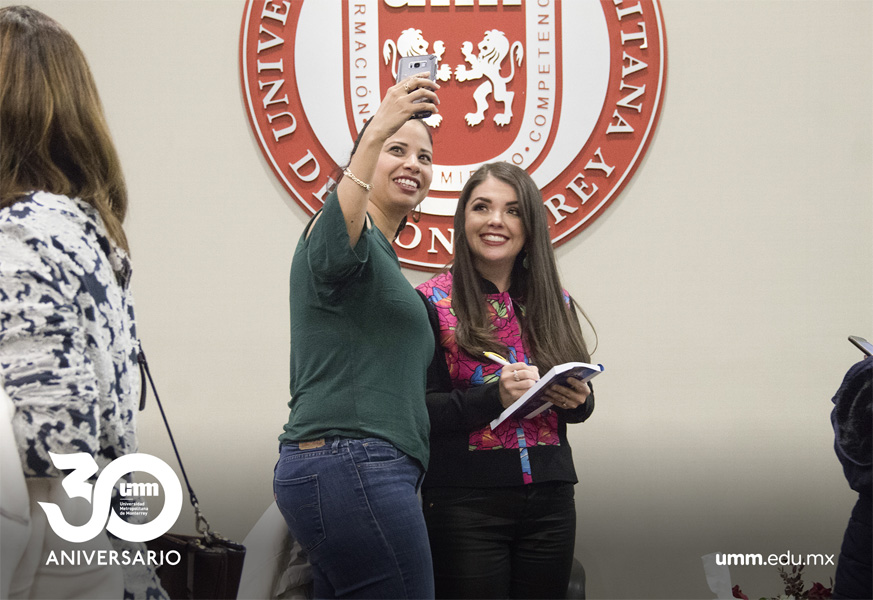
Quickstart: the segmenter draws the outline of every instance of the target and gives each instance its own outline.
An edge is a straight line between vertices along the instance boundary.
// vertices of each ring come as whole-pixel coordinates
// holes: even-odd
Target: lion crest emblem
[[[514,93],[507,90],[507,83],[514,79],[516,62],[520,68],[523,58],[523,45],[517,41],[511,45],[503,32],[495,29],[486,31],[482,40],[478,44],[479,55],[473,55],[471,42],[467,41],[462,44],[462,53],[466,61],[471,66],[458,65],[455,71],[455,79],[460,82],[485,78],[487,79],[475,89],[473,96],[476,103],[476,111],[465,115],[465,120],[469,126],[474,127],[484,120],[486,111],[489,107],[488,96],[492,96],[495,102],[503,104],[503,112],[494,115],[493,120],[499,126],[505,126],[511,122]],[[505,77],[501,73],[502,64],[510,55],[510,75]],[[510,54],[514,54],[514,63]]]
[[[509,91],[507,85],[515,76],[515,66],[521,67],[524,55],[523,44],[518,41],[511,44],[502,30],[493,29],[485,32],[483,39],[477,44],[478,54],[474,54],[472,42],[466,41],[461,45],[461,51],[466,63],[456,67],[454,74],[456,81],[462,82],[485,79],[473,92],[476,110],[465,115],[467,126],[474,127],[484,122],[486,112],[490,107],[489,97],[497,104],[502,104],[504,110],[493,116],[495,124],[502,127],[510,123],[513,115],[512,106],[515,94]],[[392,75],[396,78],[398,57],[426,55],[430,52],[430,44],[419,29],[410,28],[401,32],[396,41],[389,39],[383,45],[382,53],[385,66],[390,63]],[[452,78],[452,69],[441,61],[446,49],[443,41],[437,39],[433,44],[433,51],[439,62],[437,80],[445,82]],[[437,113],[424,121],[433,127],[439,126],[442,117]],[[503,65],[508,56],[510,71],[508,76],[502,75]]]

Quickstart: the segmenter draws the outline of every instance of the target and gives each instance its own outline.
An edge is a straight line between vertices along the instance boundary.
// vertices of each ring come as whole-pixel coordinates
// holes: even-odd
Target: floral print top
[[[452,389],[462,392],[491,384],[495,389],[503,367],[482,357],[473,357],[458,347],[455,337],[457,318],[451,305],[452,273],[448,272],[435,277],[417,288],[427,299],[436,314],[439,342]],[[519,455],[516,469],[520,468],[522,482],[528,484],[536,480],[528,453],[537,448],[562,446],[561,432],[566,426],[561,421],[557,410],[548,410],[531,419],[510,417],[493,431],[487,421],[467,432],[467,452],[496,452],[512,450]],[[508,292],[500,292],[495,289],[486,295],[487,307],[497,337],[508,349],[508,362],[529,362],[524,344],[519,317],[524,315],[524,306]],[[439,427],[432,417],[432,428],[437,427],[436,437],[432,436],[432,451],[436,451],[442,442],[439,438]],[[502,408],[498,400],[493,417],[497,416]],[[590,406],[583,409],[590,414]],[[440,469],[432,462],[432,469]],[[575,473],[567,477],[575,480]]]
[[[437,309],[440,321],[440,341],[444,351],[449,372],[454,386],[461,389],[498,381],[503,367],[493,362],[472,357],[458,347],[455,338],[457,319],[451,306],[451,274],[447,273],[431,281],[429,299]],[[488,425],[470,433],[469,447],[470,451],[483,450],[518,449],[520,436],[516,433],[519,427],[523,429],[523,439],[527,444],[550,445],[560,444],[557,434],[557,414],[550,409],[531,419],[511,417],[502,423],[494,430]],[[516,313],[524,314],[524,307],[514,301],[508,292],[487,295],[487,310],[492,321],[497,339],[508,348],[507,360],[511,363],[528,362]]]

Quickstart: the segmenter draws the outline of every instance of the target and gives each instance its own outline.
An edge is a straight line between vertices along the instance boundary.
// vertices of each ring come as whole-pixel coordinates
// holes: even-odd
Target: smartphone
[[[427,73],[427,77],[432,81],[436,81],[437,65],[437,56],[430,54],[428,55],[402,57],[399,59],[396,82],[399,82],[411,76],[423,73]],[[415,113],[414,117],[419,119],[429,117],[432,113],[429,111],[423,111]],[[424,98],[416,102],[426,102]]]
[[[857,336],[848,336],[849,341],[863,352],[867,356],[873,356],[873,345],[865,339]]]

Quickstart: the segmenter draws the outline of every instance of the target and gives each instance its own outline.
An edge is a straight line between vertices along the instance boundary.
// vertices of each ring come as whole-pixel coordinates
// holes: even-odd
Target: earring
[[[525,251],[524,259],[523,257],[522,265],[524,269],[529,269],[529,262],[528,255]]]
[[[412,218],[413,222],[417,223],[420,221],[421,217],[421,203],[419,203],[415,208],[412,214]]]

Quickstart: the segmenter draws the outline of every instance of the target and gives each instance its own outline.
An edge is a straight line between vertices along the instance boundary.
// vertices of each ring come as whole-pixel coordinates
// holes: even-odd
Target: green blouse
[[[426,371],[434,352],[434,337],[423,301],[403,275],[395,251],[377,227],[364,228],[355,248],[350,247],[345,220],[335,191],[328,196],[314,228],[311,220],[297,245],[290,273],[290,319],[291,331],[289,419],[279,440],[283,442],[304,442],[332,436],[355,438],[376,437],[386,440],[427,468],[429,424],[425,401]]]

